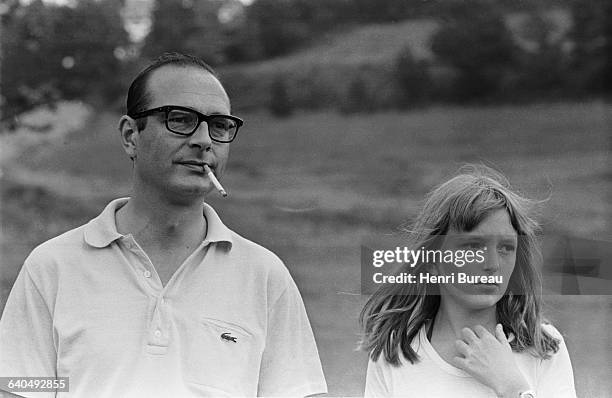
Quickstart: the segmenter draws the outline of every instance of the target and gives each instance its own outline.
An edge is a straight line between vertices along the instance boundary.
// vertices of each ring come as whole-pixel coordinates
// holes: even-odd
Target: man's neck
[[[118,232],[122,234],[131,234],[139,244],[153,245],[159,248],[170,248],[183,245],[192,246],[204,239],[206,231],[206,220],[203,215],[203,201],[192,205],[176,204],[170,203],[155,195],[140,195],[136,193],[130,199],[116,214],[116,223]]]

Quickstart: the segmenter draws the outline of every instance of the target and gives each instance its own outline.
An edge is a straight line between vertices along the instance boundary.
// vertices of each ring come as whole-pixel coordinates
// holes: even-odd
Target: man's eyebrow
[[[190,106],[183,106],[181,107],[186,108],[199,113],[206,115],[231,115],[231,112],[229,113],[215,111],[208,113],[202,112]]]

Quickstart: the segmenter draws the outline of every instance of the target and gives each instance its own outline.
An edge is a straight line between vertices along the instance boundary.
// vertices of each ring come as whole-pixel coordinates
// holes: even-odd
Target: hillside
[[[240,70],[247,70],[252,73],[287,72],[297,71],[304,68],[341,65],[383,64],[391,61],[404,47],[409,47],[418,58],[427,58],[431,57],[428,40],[437,28],[438,24],[432,20],[409,20],[396,23],[365,25],[335,34],[329,33],[312,45],[289,55],[259,62],[239,65],[227,68],[223,71],[230,73]]]
[[[390,84],[389,73],[396,57],[404,48],[409,48],[415,57],[422,59],[430,59],[432,55],[429,49],[429,39],[438,27],[434,20],[410,20],[397,23],[367,25],[339,33],[326,35],[311,46],[289,55],[268,60],[231,66],[220,70],[220,74],[233,97],[236,108],[244,109],[256,108],[270,101],[269,89],[275,79],[284,79],[290,97],[295,106],[309,108],[319,106],[310,103],[319,100],[334,102],[345,93],[349,84],[357,78],[361,78],[371,86],[384,87]]]
[[[395,100],[393,93],[396,86],[394,75],[396,60],[399,54],[408,49],[416,60],[428,61],[430,70],[440,68],[430,48],[430,42],[439,25],[434,19],[416,19],[386,24],[372,24],[325,35],[310,46],[288,55],[267,60],[230,66],[220,69],[220,74],[229,90],[236,108],[243,110],[265,107],[271,100],[270,89],[275,81],[281,80],[286,88],[288,100],[296,108],[319,108],[337,105],[346,99],[348,89],[356,82],[362,84],[370,102],[380,107],[392,105]],[[562,8],[552,8],[542,15],[551,26],[550,41],[562,40],[571,27],[571,17],[568,11]],[[535,45],[524,32],[528,13],[513,13],[506,16],[506,24],[514,36],[516,44],[528,51],[533,51]]]

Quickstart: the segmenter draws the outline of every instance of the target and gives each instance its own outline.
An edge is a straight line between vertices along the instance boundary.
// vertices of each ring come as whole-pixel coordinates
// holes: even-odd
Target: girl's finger
[[[474,342],[478,340],[478,338],[474,332],[469,328],[466,327],[461,330],[462,337],[465,342],[469,344]]]
[[[455,343],[455,347],[458,352],[465,357],[467,357],[470,353],[471,348],[462,340],[456,340]]]
[[[452,365],[453,365],[458,368],[467,371],[468,369],[467,361],[465,358],[459,357],[455,357],[451,359]]]
[[[501,324],[497,324],[495,330],[495,335],[498,341],[503,344],[507,344],[509,342],[503,330],[503,328]]]
[[[487,329],[486,329],[481,325],[477,325],[474,327],[474,331],[477,336],[482,339],[483,337],[484,339],[487,335],[491,335],[490,334]]]

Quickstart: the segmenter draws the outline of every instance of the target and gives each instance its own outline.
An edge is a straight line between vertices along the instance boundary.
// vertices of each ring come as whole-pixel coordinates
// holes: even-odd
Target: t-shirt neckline
[[[455,376],[468,378],[473,376],[460,369],[450,364],[443,359],[437,352],[431,344],[427,337],[427,324],[424,324],[421,328],[419,332],[419,341],[422,348],[424,352],[429,358],[434,363],[445,372]]]

